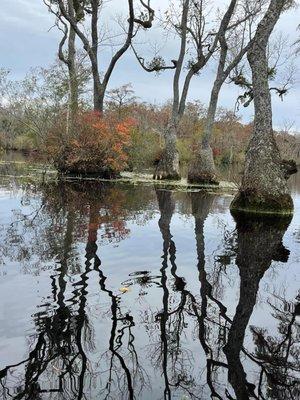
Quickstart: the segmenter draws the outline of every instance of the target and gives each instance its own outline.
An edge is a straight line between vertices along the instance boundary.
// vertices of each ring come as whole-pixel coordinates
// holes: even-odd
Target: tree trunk
[[[104,94],[101,89],[100,91],[94,88],[94,111],[99,112],[101,116],[102,115],[104,110]]]
[[[67,124],[68,134],[73,132],[75,121],[76,115],[78,111],[78,84],[76,64],[76,55],[75,42],[76,34],[71,25],[70,30],[68,41],[68,61],[67,66],[68,64],[69,82],[69,93],[68,116],[68,122]]]
[[[98,68],[94,67],[92,68],[93,74],[93,94],[94,112],[99,112],[102,116],[104,109],[104,99],[105,91],[104,91],[100,82],[98,72]]]
[[[165,135],[165,147],[154,174],[153,179],[162,180],[180,180],[179,161],[179,154],[176,146],[177,134],[176,123],[172,122],[167,128]]]
[[[256,213],[279,214],[291,214],[293,211],[293,202],[287,184],[287,180],[291,174],[296,172],[296,164],[292,161],[282,161],[274,136],[272,125],[272,116],[271,97],[269,89],[268,78],[267,46],[271,32],[279,18],[285,4],[283,0],[278,1],[272,0],[264,18],[258,26],[253,45],[248,53],[248,59],[251,67],[255,114],[254,123],[254,128],[250,142],[247,151],[246,156],[244,173],[240,190],[231,205],[231,209],[245,212]]]
[[[194,160],[190,164],[188,172],[188,182],[197,184],[201,184],[205,185],[208,184],[217,185],[219,184],[216,171],[215,166],[212,149],[208,143],[208,146],[206,147],[201,146],[196,152]]]
[[[190,164],[188,172],[188,180],[190,183],[209,184],[218,184],[217,174],[214,161],[213,154],[210,144],[216,112],[219,94],[222,84],[223,83],[221,79],[217,79],[214,83],[213,89],[211,93],[210,101],[206,119],[205,124],[204,132],[198,149],[196,152],[194,160]]]

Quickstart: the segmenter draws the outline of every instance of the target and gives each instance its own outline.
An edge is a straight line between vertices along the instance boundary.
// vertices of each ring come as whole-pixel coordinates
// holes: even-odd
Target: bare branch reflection
[[[243,218],[223,218],[226,206],[218,204],[218,195],[200,191],[185,193],[150,187],[140,188],[108,184],[70,182],[27,188],[23,193],[22,204],[15,212],[9,225],[2,225],[1,244],[2,257],[20,267],[18,273],[39,277],[48,288],[48,296],[39,299],[31,319],[32,328],[26,336],[26,352],[0,371],[0,399],[52,400],[115,399],[133,400],[147,398],[170,400],[175,399],[246,399],[297,400],[300,396],[300,294],[282,287],[281,280],[275,289],[276,272],[288,263],[289,251],[282,242],[290,221],[286,219],[278,221]],[[131,261],[146,262],[131,268]],[[180,242],[185,231],[189,236]],[[263,302],[256,308],[261,297]]]

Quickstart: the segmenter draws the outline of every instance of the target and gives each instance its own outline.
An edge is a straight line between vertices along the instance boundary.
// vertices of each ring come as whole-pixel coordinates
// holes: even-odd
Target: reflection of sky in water
[[[158,331],[150,332],[142,321],[162,311],[163,289],[159,287],[162,263],[163,246],[162,235],[158,227],[160,215],[158,207],[153,201],[155,193],[148,187],[152,201],[145,212],[154,211],[150,219],[139,225],[130,216],[126,222],[126,227],[131,233],[124,239],[118,242],[101,241],[102,227],[98,231],[98,256],[101,260],[101,268],[106,278],[106,288],[121,297],[120,309],[131,314],[136,324],[134,328],[135,346],[152,386],[152,392],[144,388],[143,399],[161,399],[164,385],[161,371],[151,363],[151,357],[157,350],[157,342],[160,337]],[[46,261],[39,258],[37,254],[33,254],[28,262],[13,260],[4,255],[4,263],[0,268],[0,370],[27,357],[29,347],[34,345],[36,329],[32,316],[38,313],[52,313],[57,304],[53,304],[51,278],[57,274],[58,260]],[[288,263],[273,262],[260,281],[256,304],[248,325],[266,328],[272,335],[277,333],[278,321],[273,317],[268,301],[272,300],[274,293],[292,302],[298,294],[300,283],[299,267],[300,255],[299,242],[300,220],[300,198],[294,189],[295,214],[282,242],[291,251]],[[176,208],[171,221],[170,230],[176,249],[176,275],[185,279],[187,290],[199,299],[200,285],[198,278],[194,215],[190,211],[185,214],[177,210],[189,209],[188,198],[189,194],[174,193]],[[95,351],[88,351],[90,361],[95,369],[99,368],[99,355],[108,351],[111,326],[110,297],[100,289],[98,272],[92,270],[88,275],[88,285],[86,289],[86,311],[94,328]],[[235,222],[227,209],[232,197],[219,195],[215,198],[204,226],[206,272],[211,283],[215,280],[216,260],[224,251],[224,232],[234,232]],[[11,210],[19,210],[28,215],[40,206],[40,192],[28,196],[24,201],[24,192],[15,188],[13,192],[4,185],[0,192],[1,247],[5,247],[5,236],[11,222],[17,217]],[[239,299],[239,271],[235,265],[233,256],[230,263],[221,273],[218,297],[228,309],[227,314],[232,319]],[[189,371],[199,383],[205,383],[205,353],[199,345],[192,322],[187,317],[187,324],[181,337],[182,345],[189,353],[193,360]],[[70,301],[74,288],[73,284],[80,280],[79,274],[70,274],[63,279],[67,282],[64,298],[67,305],[71,307]],[[174,278],[170,275],[170,262],[166,272],[171,304],[177,305],[180,294],[173,291]],[[152,279],[149,285],[139,286],[132,275],[135,271],[148,271]],[[81,239],[74,241],[82,271],[85,263],[85,241]],[[254,351],[252,335],[247,328],[244,345],[250,351]],[[249,373],[250,380],[257,378],[254,365],[245,360],[244,367]],[[130,291],[121,295],[119,290],[125,282],[134,283],[130,286]],[[94,397],[98,387],[105,384],[99,379],[96,389],[91,389]],[[204,387],[204,398],[209,395],[208,387]],[[40,247],[51,245],[40,241]],[[209,300],[208,311],[213,310]],[[225,382],[228,373],[224,373]],[[39,212],[43,215],[43,209]],[[105,374],[101,379],[105,380]]]

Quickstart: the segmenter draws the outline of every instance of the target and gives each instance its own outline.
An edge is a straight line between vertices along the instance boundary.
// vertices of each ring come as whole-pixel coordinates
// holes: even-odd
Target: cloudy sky
[[[55,28],[51,29],[54,21],[53,16],[49,14],[42,0],[1,0],[0,17],[1,22],[0,35],[0,50],[1,58],[0,67],[10,69],[13,79],[22,79],[31,67],[51,65],[56,57],[58,40],[60,36]],[[154,102],[158,104],[171,97],[172,84],[171,79],[171,73],[164,73],[158,77],[143,71],[137,64],[132,54],[128,52],[119,64],[114,72],[110,87],[115,87],[131,82],[138,96],[143,100]],[[296,61],[297,69],[294,86],[283,102],[273,96],[274,127],[278,128],[293,124],[293,131],[300,131],[300,56]],[[210,65],[200,76],[193,79],[189,96],[190,100],[200,100],[207,104],[213,78],[214,66]],[[285,36],[289,36],[291,43],[299,33],[296,29],[300,21],[300,7],[283,15],[276,29],[276,35],[282,32]],[[147,33],[151,44],[156,44],[160,42],[159,46],[166,60],[176,58],[177,50],[177,43],[170,37],[161,41],[161,31],[157,28]],[[237,88],[231,85],[226,84],[223,88],[220,99],[220,105],[232,109],[235,103],[238,93]],[[117,13],[121,2],[126,4],[126,0],[113,0],[109,4],[107,11],[113,14]],[[250,120],[254,110],[250,107],[240,112],[245,123]],[[151,4],[158,8],[163,8],[168,0],[153,0]],[[144,37],[139,39],[142,49]],[[105,63],[108,54],[103,54],[103,59]],[[145,43],[146,47],[152,51],[152,47]]]

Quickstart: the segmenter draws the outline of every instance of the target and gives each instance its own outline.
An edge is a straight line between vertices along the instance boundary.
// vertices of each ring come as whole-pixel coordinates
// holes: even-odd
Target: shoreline
[[[4,178],[35,179],[33,180],[41,179],[43,182],[51,180],[70,181],[88,181],[129,184],[136,185],[148,185],[159,186],[165,189],[188,191],[212,191],[216,193],[223,193],[234,194],[238,189],[237,184],[227,181],[220,181],[219,185],[204,184],[195,184],[188,183],[186,177],[178,181],[166,180],[154,180],[151,173],[127,172],[121,172],[120,177],[112,179],[101,178],[96,176],[83,176],[61,175],[49,165],[43,164],[29,164],[25,161],[0,161],[0,166],[11,165],[19,166],[23,165],[27,167],[27,171],[24,173],[8,174],[10,173],[2,174],[0,172],[0,178]]]

